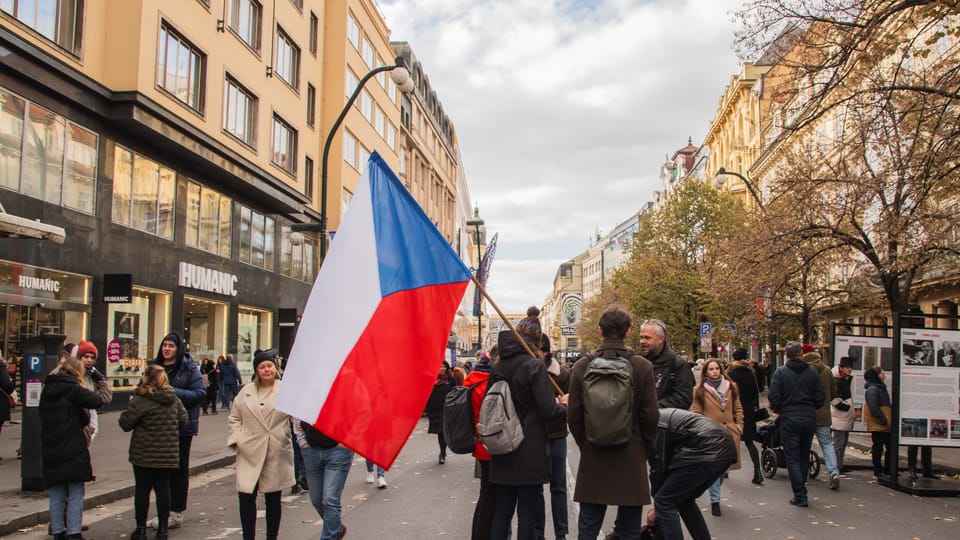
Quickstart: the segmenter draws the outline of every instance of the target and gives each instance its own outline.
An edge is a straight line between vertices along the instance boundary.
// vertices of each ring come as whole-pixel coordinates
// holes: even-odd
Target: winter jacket
[[[289,487],[295,483],[289,415],[275,408],[275,404],[281,382],[277,381],[260,404],[257,383],[245,385],[233,402],[228,422],[230,430],[226,445],[237,452],[236,471],[236,489],[242,493],[253,494],[255,488],[264,493],[280,491]]]
[[[571,375],[571,369],[560,365],[556,359],[551,357],[546,365],[549,379],[555,382],[564,394],[568,393]],[[567,419],[565,415],[548,420],[546,427],[548,439],[553,439],[566,438],[568,434]],[[551,388],[556,395],[556,390],[551,382]]]
[[[865,387],[865,400],[867,405],[864,409],[864,417],[868,432],[889,432],[891,429],[891,401],[885,383],[883,383],[872,369],[868,369],[865,373],[867,380]]]
[[[9,374],[7,363],[0,359],[0,389],[9,396],[14,391],[15,386]],[[10,420],[11,416],[11,410],[6,396],[0,394],[0,427],[5,422]]]
[[[89,414],[87,410],[100,408],[103,404],[102,399],[95,393],[85,388],[76,377],[66,373],[56,373],[46,376],[41,394],[39,409],[41,430],[43,477],[47,487],[57,484],[73,482],[84,482],[93,480],[93,472],[84,428],[89,424]]]
[[[695,383],[693,374],[690,365],[677,357],[676,353],[664,345],[664,348],[658,356],[649,358],[652,363],[659,407],[664,408],[668,407],[686,409],[690,409],[692,402],[692,393]]]
[[[837,389],[837,393],[831,401],[832,411],[832,420],[831,429],[835,431],[852,431],[855,418],[855,411],[853,407],[851,387],[851,377],[840,374],[839,366],[834,366],[831,371],[834,378]]]
[[[133,465],[151,468],[174,469],[179,467],[179,431],[187,422],[187,411],[176,395],[172,386],[163,391],[156,390],[148,394],[134,394],[119,418],[119,425],[124,432],[132,431],[129,447],[129,460]]]
[[[682,467],[713,463],[721,463],[732,464],[736,462],[738,453],[737,444],[728,431],[706,417],[689,411],[672,408],[664,408],[659,411],[658,428],[654,448],[649,460],[650,466],[651,484],[654,494],[659,489],[669,472]]]
[[[476,424],[479,419],[480,410],[486,390],[491,368],[489,364],[479,364],[465,377],[464,386],[468,386],[476,385],[473,389],[471,395],[471,399],[474,421],[474,429],[475,435],[477,435]],[[490,455],[480,441],[478,437],[476,445],[472,455],[477,459],[483,461],[490,461]]]
[[[207,376],[207,388],[218,385],[219,381],[219,375],[218,368],[216,364],[211,362],[212,363],[200,365],[201,374]]]
[[[743,411],[742,432],[740,439],[747,442],[756,440],[756,420],[754,416],[754,411],[759,405],[759,386],[756,371],[750,367],[749,360],[739,360],[732,363],[732,368],[726,373],[732,381],[737,384],[739,399]]]
[[[768,398],[771,407],[782,416],[795,417],[808,417],[812,420],[816,420],[816,409],[824,403],[825,399],[823,387],[817,372],[802,360],[795,358],[790,358],[785,365],[777,369],[772,376]]]
[[[832,420],[831,412],[833,399],[837,394],[837,385],[829,367],[823,363],[820,353],[816,352],[810,352],[803,355],[801,359],[816,370],[820,380],[824,393],[824,402],[817,408],[816,415],[816,425],[819,427],[832,426]]]
[[[628,443],[617,446],[595,446],[587,440],[583,390],[584,376],[593,356],[583,357],[576,362],[571,373],[567,417],[571,433],[580,449],[580,457],[574,494],[574,501],[599,504],[639,506],[650,503],[650,495],[646,461],[652,449],[659,413],[652,364],[640,355],[632,354],[621,340],[605,339],[596,353],[606,358],[628,357],[632,366],[633,388],[633,417],[635,425]]]
[[[730,382],[726,392],[726,406],[723,406],[716,395],[702,386],[698,386],[694,391],[693,412],[707,417],[727,429],[734,441],[739,441],[743,432],[743,409],[738,394],[736,383]],[[737,444],[736,461],[728,470],[735,470],[740,469],[740,445]]]
[[[173,369],[167,371],[170,384],[174,387],[178,399],[182,402],[188,413],[188,421],[180,430],[180,436],[194,436],[198,434],[200,409],[201,405],[206,399],[206,389],[201,374],[197,365],[189,354],[182,351],[182,344],[178,348],[177,356]],[[158,348],[157,357],[149,363],[165,367]]]
[[[550,478],[550,466],[545,424],[548,420],[556,416],[565,415],[567,409],[556,401],[554,392],[549,382],[546,367],[540,359],[529,356],[524,350],[517,337],[510,330],[500,331],[498,342],[501,359],[492,366],[488,382],[488,390],[496,381],[505,380],[509,386],[516,411],[523,428],[524,439],[518,448],[509,454],[491,456],[490,481],[497,484],[518,485],[535,485],[547,483]]]
[[[235,363],[231,360],[225,360],[220,366],[220,381],[225,385],[229,385],[229,386],[241,384],[242,380],[242,377]]]
[[[441,382],[436,383],[432,389],[425,408],[425,412],[429,420],[428,429],[428,433],[434,434],[438,434],[442,432],[442,417],[444,404],[447,393],[454,388],[452,377]]]

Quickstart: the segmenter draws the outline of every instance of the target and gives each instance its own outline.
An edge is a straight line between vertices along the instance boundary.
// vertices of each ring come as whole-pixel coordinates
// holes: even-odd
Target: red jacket
[[[466,376],[463,385],[466,386],[477,384],[473,389],[471,397],[473,412],[475,420],[474,430],[476,435],[476,421],[479,417],[481,405],[486,391],[489,375],[489,371],[482,371],[475,369]],[[491,457],[477,437],[476,447],[472,455],[476,458],[483,461],[490,461]]]

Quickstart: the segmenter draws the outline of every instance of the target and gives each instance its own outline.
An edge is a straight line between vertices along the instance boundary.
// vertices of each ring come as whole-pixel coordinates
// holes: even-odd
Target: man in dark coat
[[[759,453],[756,447],[756,420],[754,416],[754,410],[759,407],[759,385],[756,372],[751,366],[747,356],[746,349],[741,348],[734,351],[732,355],[733,361],[727,375],[737,384],[739,397],[742,406],[744,419],[743,424],[743,431],[740,438],[746,446],[754,467],[754,475],[752,480],[753,484],[763,484],[763,478]]]
[[[524,437],[519,447],[511,453],[491,456],[490,480],[495,486],[496,507],[491,532],[491,540],[506,540],[515,508],[518,516],[517,540],[530,540],[534,538],[534,524],[538,497],[542,497],[542,485],[550,481],[550,460],[547,441],[546,423],[552,418],[566,414],[565,395],[559,404],[548,378],[546,366],[542,361],[527,354],[520,341],[510,330],[499,332],[498,341],[500,360],[493,365],[488,381],[488,390],[499,380],[507,381],[517,414],[521,421]],[[516,328],[533,352],[540,347],[542,333],[539,321],[535,316],[529,316],[518,323]]]
[[[612,308],[601,315],[599,322],[602,344],[594,355],[583,357],[575,363],[571,377],[568,412],[569,427],[580,450],[580,462],[578,468],[574,499],[580,503],[579,538],[597,538],[608,505],[618,505],[614,537],[639,538],[643,522],[642,505],[650,503],[650,496],[646,462],[654,441],[659,415],[652,363],[641,356],[630,352],[624,343],[631,324],[630,316],[622,310]],[[584,379],[588,366],[598,356],[605,358],[628,357],[632,370],[633,412],[634,427],[627,443],[616,446],[599,446],[591,443],[586,436],[586,413],[584,402]]]
[[[648,319],[641,324],[640,337],[640,354],[651,362],[653,367],[658,403],[660,407],[667,407],[688,409],[692,406],[693,388],[695,382],[690,365],[678,358],[675,352],[670,349],[666,342],[667,336],[666,326],[663,321],[656,319]]]

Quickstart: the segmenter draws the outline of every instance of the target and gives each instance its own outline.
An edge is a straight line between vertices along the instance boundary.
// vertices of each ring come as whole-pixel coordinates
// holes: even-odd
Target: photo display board
[[[866,432],[866,424],[864,420],[863,410],[866,405],[864,398],[864,371],[879,364],[886,373],[886,384],[889,392],[893,385],[893,339],[886,337],[871,337],[851,335],[835,335],[833,366],[839,365],[840,357],[850,357],[853,361],[853,370],[851,374],[851,390],[853,406],[855,413],[855,420],[852,432]]]
[[[900,337],[901,349],[900,353],[901,369],[900,400],[901,417],[899,437],[901,445],[942,446],[960,447],[960,331],[933,329],[901,329]]]

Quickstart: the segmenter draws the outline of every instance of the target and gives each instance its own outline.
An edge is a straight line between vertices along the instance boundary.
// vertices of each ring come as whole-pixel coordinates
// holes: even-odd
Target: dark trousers
[[[214,383],[206,387],[206,399],[203,408],[204,412],[207,412],[208,408],[212,410],[215,414],[217,410],[217,400],[218,384]]]
[[[747,449],[752,463],[755,471],[759,471],[761,465],[759,453],[755,443],[752,439],[748,441],[743,441]]]
[[[179,465],[178,469],[173,470],[170,477],[171,511],[181,513],[185,511],[187,504],[187,496],[189,488],[189,457],[193,436],[185,436],[181,435],[179,438]]]
[[[242,536],[244,540],[254,540],[255,534],[257,513],[256,502],[258,486],[255,486],[252,494],[238,493],[240,518],[242,529]],[[277,538],[279,530],[282,512],[280,491],[264,493],[265,505],[267,538],[272,540]]]
[[[711,536],[696,499],[726,471],[727,463],[706,463],[669,470],[662,484],[654,495],[654,504],[660,535],[663,540],[684,540],[680,519],[685,524],[690,535],[695,540],[709,540]]]
[[[614,529],[615,537],[621,540],[640,540],[643,526],[643,517],[642,506],[622,506],[617,506],[617,515]],[[581,502],[578,526],[578,540],[592,540],[597,538],[601,529],[608,505]]]
[[[138,528],[145,527],[149,510],[151,489],[156,495],[156,506],[158,522],[161,526],[167,523],[171,506],[170,475],[175,469],[142,467],[133,464],[133,469],[135,481],[135,521]]]
[[[536,508],[536,498],[541,496],[541,485],[514,485],[494,484],[495,494],[495,511],[490,536],[491,540],[505,540],[509,538],[510,528],[514,512],[516,510],[518,521],[517,540],[534,540],[534,523]]]
[[[568,534],[568,517],[567,506],[566,473],[567,443],[566,438],[555,438],[548,441],[551,454],[550,466],[551,472],[549,488],[550,492],[551,510],[555,535],[559,536]],[[537,500],[537,510],[535,526],[535,532],[538,537],[544,536],[545,523],[545,503],[541,488],[541,495]]]
[[[871,446],[871,453],[874,475],[877,476],[889,473],[889,466],[891,447],[891,436],[890,432],[871,432],[872,445]]]
[[[490,461],[478,460],[480,472],[480,489],[473,517],[471,540],[489,540],[491,536],[491,528],[495,511],[496,498],[494,485],[489,481]]]
[[[800,503],[808,501],[806,483],[809,472],[809,457],[813,438],[816,431],[816,417],[798,416],[780,416],[781,439],[788,471],[794,496]]]
[[[439,448],[440,450],[440,455],[446,457],[446,450],[447,446],[445,440],[442,430],[437,434]]]
[[[908,448],[908,467],[910,472],[917,472],[917,467],[918,447],[920,450],[921,463],[922,471],[922,475],[932,475],[932,448],[928,446],[920,447],[916,445],[910,445]]]

